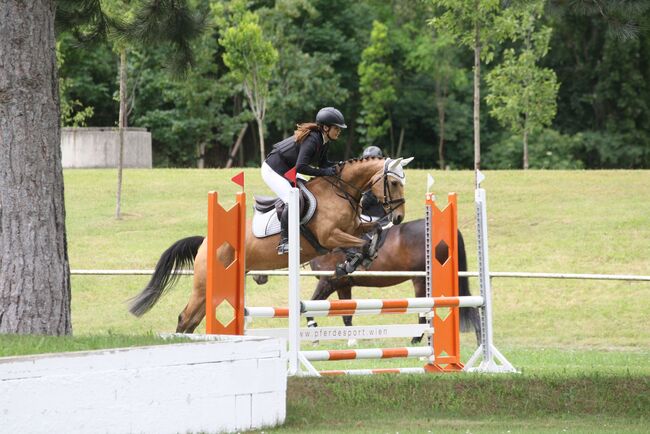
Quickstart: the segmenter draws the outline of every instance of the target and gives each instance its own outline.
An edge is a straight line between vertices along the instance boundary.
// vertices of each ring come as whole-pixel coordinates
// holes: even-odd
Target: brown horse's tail
[[[167,249],[161,256],[156,266],[153,274],[147,286],[137,295],[129,300],[129,311],[134,315],[139,317],[150,310],[166,290],[173,286],[180,276],[177,272],[182,269],[190,267],[193,263],[199,248],[203,242],[204,237],[200,236],[194,236],[179,240]]]
[[[473,330],[475,331],[477,338],[480,342],[480,319],[478,309],[470,307],[460,307],[460,331],[467,332]],[[465,245],[463,237],[459,229],[458,234],[458,271],[467,271],[467,259]],[[467,276],[459,277],[459,296],[470,296],[469,279]]]

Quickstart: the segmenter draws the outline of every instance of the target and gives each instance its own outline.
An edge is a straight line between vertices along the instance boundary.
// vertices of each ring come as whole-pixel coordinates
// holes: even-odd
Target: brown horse
[[[425,271],[426,260],[425,251],[425,219],[419,219],[391,227],[385,231],[385,241],[378,251],[377,257],[368,268],[369,271]],[[425,277],[362,277],[346,276],[341,278],[321,277],[311,299],[316,300],[325,300],[336,290],[339,299],[352,299],[351,291],[353,286],[374,287],[386,287],[393,286],[408,280],[412,281],[415,292],[415,297],[425,297],[426,283]],[[313,259],[309,262],[312,270],[317,271],[333,270],[336,265],[345,259],[345,254],[339,250]],[[469,331],[471,325],[476,334],[477,342],[480,342],[480,323],[477,308],[462,307],[460,311],[460,325],[462,331]],[[467,271],[467,260],[463,236],[458,230],[458,251],[459,271]],[[459,296],[466,296],[470,295],[468,276],[459,277]],[[352,326],[352,316],[344,316],[343,321],[346,326]],[[308,325],[313,326],[317,325],[312,318],[307,318]],[[419,342],[421,338],[414,338],[413,343]],[[420,317],[420,323],[426,322],[425,318]]]
[[[337,165],[337,175],[333,177],[318,177],[309,181],[306,185],[318,202],[316,212],[306,226],[314,235],[320,245],[328,250],[340,247],[364,247],[368,242],[359,236],[375,227],[375,223],[361,223],[359,217],[361,196],[364,192],[371,191],[382,203],[392,222],[397,225],[403,220],[405,214],[404,197],[404,166],[413,159],[388,159],[371,157],[360,159],[352,159]],[[178,277],[177,271],[194,263],[193,291],[187,304],[178,317],[177,332],[192,333],[205,316],[207,252],[207,240],[199,235],[179,240],[163,253],[147,286],[130,301],[130,312],[137,316],[144,314],[154,305],[166,289],[170,287]],[[257,238],[252,233],[252,222],[249,218],[246,225],[245,257],[246,271],[253,269],[274,269],[288,267],[288,255],[278,255],[276,251],[280,235]],[[315,247],[301,236],[301,261],[307,261],[319,255]],[[219,248],[217,255],[222,263],[232,263],[234,252],[232,247],[225,245]]]

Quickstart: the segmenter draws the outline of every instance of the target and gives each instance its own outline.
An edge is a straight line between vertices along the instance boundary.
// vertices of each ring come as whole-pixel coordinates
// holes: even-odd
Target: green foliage
[[[441,14],[433,17],[430,22],[437,30],[447,33],[452,36],[463,45],[473,50],[479,43],[481,59],[488,63],[493,59],[495,45],[501,38],[501,29],[494,27],[503,5],[500,0],[431,0],[434,6],[443,10]]]
[[[192,49],[195,57],[194,66],[188,70],[184,80],[177,80],[166,70],[155,68],[167,54],[167,50],[150,51],[146,54],[136,51],[132,54],[134,85],[139,95],[133,114],[135,125],[148,128],[152,133],[156,166],[187,167],[195,167],[203,146],[206,153],[229,147],[234,142],[234,138],[241,127],[252,118],[251,112],[245,110],[237,114],[229,112],[231,99],[238,91],[238,87],[232,76],[226,74],[224,66],[220,67],[213,62],[214,53],[218,48],[218,43],[213,33],[209,32],[193,43]]]
[[[398,97],[384,107],[384,115],[378,122],[382,132],[374,139],[388,154],[416,155],[416,167],[448,166],[455,169],[472,167],[472,79],[473,57],[464,47],[472,47],[477,24],[480,32],[482,71],[485,76],[498,67],[484,61],[506,58],[514,84],[522,83],[524,72],[516,69],[533,61],[522,54],[526,33],[517,18],[532,2],[436,0],[421,2],[387,2],[379,0],[285,0],[270,2],[191,0],[175,4],[193,7],[179,18],[201,15],[213,28],[187,46],[198,51],[187,76],[172,80],[170,61],[178,47],[166,36],[155,46],[137,43],[130,50],[128,68],[131,110],[128,124],[149,127],[154,137],[154,163],[166,166],[192,166],[196,161],[198,147],[207,146],[209,165],[224,165],[238,131],[255,116],[243,101],[243,86],[229,74],[223,58],[224,48],[214,41],[224,37],[226,29],[241,24],[246,13],[256,13],[263,37],[278,52],[277,63],[269,77],[264,135],[272,142],[287,136],[297,122],[311,120],[320,106],[333,105],[341,108],[350,127],[330,149],[336,159],[357,155],[367,140],[366,124],[361,124],[362,99],[359,73],[363,50],[369,47],[374,20],[386,26],[386,47],[390,53],[379,62],[393,72],[379,76]],[[530,44],[539,70],[553,70],[560,85],[557,97],[557,114],[551,127],[566,137],[582,136],[583,144],[575,156],[587,168],[620,167],[650,167],[650,69],[647,64],[650,57],[650,17],[646,12],[650,3],[638,1],[620,2],[602,0],[579,2],[550,1],[536,28],[552,28],[549,45],[541,43],[549,30],[530,32]],[[117,59],[105,37],[115,38],[110,29],[127,29],[144,6],[164,6],[169,2],[108,0],[57,1],[57,23],[59,50],[65,60],[60,69],[64,122],[108,127],[116,124],[118,106],[112,98],[117,92]],[[488,116],[480,118],[480,129],[486,153],[493,152],[511,126]],[[249,128],[241,150],[244,164],[259,165],[255,151],[259,133]],[[170,27],[173,22],[169,16],[153,25],[154,30]],[[74,34],[85,40],[96,38],[92,44],[76,45]],[[516,90],[502,79],[504,92]],[[86,107],[93,107],[93,117],[84,116]],[[625,37],[626,25],[637,29]],[[444,158],[437,150],[442,141]]]
[[[557,82],[555,72],[548,68],[541,68],[537,66],[538,61],[546,55],[551,32],[549,26],[537,29],[536,25],[543,11],[543,2],[533,2],[519,8],[511,8],[501,17],[502,24],[500,28],[504,35],[514,42],[523,42],[517,54],[513,48],[505,49],[503,62],[495,67],[486,77],[490,93],[485,99],[491,108],[490,114],[511,131],[522,135],[523,149],[523,169],[529,168],[528,143],[528,135],[550,124],[556,113],[556,97],[559,86]]]
[[[559,86],[554,72],[548,68],[540,68],[536,66],[536,58],[531,50],[525,50],[518,55],[511,49],[507,49],[504,53],[503,63],[495,67],[486,77],[490,94],[485,98],[491,108],[490,113],[502,124],[512,131],[520,134],[525,132],[530,133],[550,124],[555,116],[556,112],[556,97]]]
[[[605,22],[592,15],[566,13],[551,22],[554,30],[551,42],[552,48],[545,62],[547,66],[555,70],[561,85],[558,95],[558,113],[553,126],[561,132],[571,134],[582,132],[594,138],[586,143],[587,153],[581,157],[588,168],[618,167],[650,167],[650,125],[647,121],[650,116],[650,71],[647,62],[650,45],[649,33],[645,32],[637,39],[623,39],[612,37]],[[646,15],[636,17],[643,26],[650,24],[650,17]]]
[[[397,100],[395,88],[393,84],[395,80],[393,68],[388,62],[392,52],[388,39],[388,27],[376,20],[373,24],[369,45],[362,51],[362,60],[359,66],[360,90],[362,110],[361,114],[365,128],[364,144],[369,145],[374,144],[378,138],[384,135],[391,126],[391,122],[389,109],[391,104]]]
[[[269,91],[268,87],[278,59],[278,52],[264,36],[259,21],[259,17],[256,13],[249,11],[244,11],[244,3],[239,0],[234,0],[231,5],[236,17],[222,29],[223,35],[219,40],[225,51],[223,55],[223,62],[230,70],[234,78],[242,83],[250,108],[254,115],[258,125],[260,148],[260,163],[266,156],[264,141],[264,121],[268,100]]]
[[[93,106],[84,107],[83,103],[77,99],[70,99],[68,95],[68,91],[72,84],[71,78],[59,77],[59,89],[60,111],[61,125],[74,127],[85,126],[88,119],[92,118],[94,111]],[[62,42],[59,40],[56,45],[57,68],[60,70],[64,63],[64,55],[61,49]]]
[[[578,157],[584,149],[586,137],[582,134],[577,134],[573,136],[564,135],[550,129],[544,129],[536,132],[529,137],[528,147],[530,164],[531,169],[560,169],[567,170],[584,168],[584,164]],[[518,134],[503,137],[498,143],[494,143],[484,155],[483,161],[485,169],[515,169],[520,168],[523,154],[521,143],[521,138]]]
[[[340,106],[347,98],[348,92],[341,84],[341,75],[334,70],[332,65],[337,59],[338,55],[334,52],[309,53],[303,50],[304,34],[291,30],[294,26],[293,21],[304,14],[312,19],[321,16],[311,3],[305,0],[285,0],[276,3],[273,8],[259,10],[263,30],[278,51],[278,61],[269,85],[269,107],[267,113],[267,119],[283,137],[288,135],[296,123],[313,120],[316,112],[323,106]]]
[[[263,83],[267,83],[271,78],[278,55],[277,50],[263,37],[258,15],[251,12],[245,12],[240,22],[226,29],[220,42],[226,51],[223,56],[224,63],[229,67],[235,77],[242,82],[249,91],[258,85],[263,87]]]

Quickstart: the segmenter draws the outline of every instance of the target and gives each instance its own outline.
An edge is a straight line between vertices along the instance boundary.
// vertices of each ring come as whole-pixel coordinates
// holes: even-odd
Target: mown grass
[[[191,340],[173,337],[165,339],[156,334],[149,333],[141,335],[117,335],[110,333],[105,335],[101,334],[85,335],[76,337],[66,336],[62,337],[48,336],[14,335],[4,335],[0,337],[0,357],[6,357],[38,354],[96,350],[110,348],[120,348],[166,344],[183,342],[187,342]]]
[[[513,431],[560,432],[568,428],[570,432],[641,432],[648,419],[650,381],[649,377],[585,375],[571,376],[556,375],[536,376],[516,375],[496,376],[453,374],[453,375],[353,377],[317,379],[291,379],[289,383],[288,418],[286,426],[274,432],[296,432],[317,427],[314,432],[325,432],[324,424],[330,432],[349,432],[353,429],[362,432],[432,432],[446,431],[479,432],[504,432],[509,429]],[[378,409],[369,417],[369,409]]]
[[[507,432],[644,432],[650,410],[647,399],[650,374],[650,283],[513,279],[493,278],[495,344],[522,373],[518,376],[445,376],[326,379],[292,379],[289,384],[288,423],[279,431],[296,432]],[[650,274],[650,171],[487,171],[490,262],[491,270],[579,273]],[[66,170],[65,175],[68,250],[72,269],[152,269],[161,253],[177,239],[206,232],[206,192],[218,189],[223,205],[232,204],[238,187],[228,180],[239,170],[154,170],[125,170],[122,220],[114,220],[116,174],[114,170]],[[53,338],[0,336],[0,355],[113,347],[155,343],[157,333],[175,331],[177,315],[188,300],[191,278],[185,276],[148,314],[139,319],[129,315],[125,302],[145,286],[148,276],[72,276],[72,315],[74,338]],[[459,193],[459,226],[465,235],[470,269],[476,270],[476,244],[473,198],[473,172],[431,172],[436,179],[435,189],[444,204],[448,190]],[[286,278],[274,277],[263,287],[247,278],[247,305],[285,306],[287,297]],[[422,217],[427,171],[407,170],[407,220]],[[320,366],[328,369],[421,366],[420,360],[344,361]],[[357,288],[354,293],[357,298],[383,298],[411,296],[412,286],[406,283],[387,289]],[[254,194],[268,194],[256,168],[245,170],[249,206]],[[357,317],[355,325],[414,322],[415,316]],[[472,334],[461,335],[463,360],[467,360],[476,347]],[[316,279],[301,278],[302,298],[310,298]],[[407,345],[406,339],[378,343],[362,341],[360,347]],[[322,342],[314,348],[343,348],[345,343]],[[257,319],[253,326],[266,327],[285,323]],[[340,318],[322,318],[320,325],[340,325]],[[478,293],[477,280],[471,279],[472,292]],[[505,404],[505,397],[516,403]]]

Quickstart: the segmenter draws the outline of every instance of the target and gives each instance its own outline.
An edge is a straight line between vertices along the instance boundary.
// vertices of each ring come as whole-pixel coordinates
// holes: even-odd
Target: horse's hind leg
[[[179,314],[176,332],[179,333],[193,333],[196,328],[201,322],[205,315],[206,296],[205,295],[205,287],[198,287],[195,285],[189,300],[183,311]]]
[[[412,279],[414,287],[414,293],[415,297],[425,297],[426,293],[426,279],[422,277],[417,277]],[[417,337],[413,337],[411,341],[412,344],[417,344],[422,341],[423,335]],[[423,316],[419,316],[418,323],[421,324],[427,324],[427,319]]]
[[[177,333],[193,333],[196,328],[204,318],[206,310],[206,267],[207,263],[205,255],[206,253],[205,242],[199,250],[195,259],[194,266],[193,289],[188,302],[185,308],[178,316]]]

